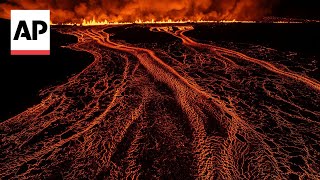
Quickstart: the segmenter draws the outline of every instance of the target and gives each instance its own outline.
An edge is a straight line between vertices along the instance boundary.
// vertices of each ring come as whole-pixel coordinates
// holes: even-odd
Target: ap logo
[[[11,55],[50,55],[50,10],[11,10]]]

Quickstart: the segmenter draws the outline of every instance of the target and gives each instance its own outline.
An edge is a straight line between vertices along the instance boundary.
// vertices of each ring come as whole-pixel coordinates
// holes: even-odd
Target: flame
[[[248,21],[230,20],[222,20],[218,21],[210,20],[199,20],[195,21],[191,20],[179,20],[175,21],[170,19],[167,20],[157,21],[153,19],[145,21],[141,20],[141,19],[131,22],[122,22],[114,21],[116,22],[106,20],[100,21],[95,20],[95,18],[94,18],[90,20],[83,19],[81,23],[74,23],[70,22],[66,23],[53,23],[51,20],[50,23],[52,25],[58,25],[77,26],[92,26],[111,25],[118,25],[137,24],[177,24],[196,23],[257,23],[257,21]],[[268,23],[286,24],[291,23],[302,23],[304,22],[289,20],[277,20],[271,21],[273,20],[269,21],[263,21],[261,22]]]
[[[95,18],[94,18],[90,20],[83,19],[82,22],[83,23],[74,23],[70,22],[66,23],[58,24],[50,22],[52,26],[53,25],[70,25],[75,26],[73,25],[80,26],[90,26],[109,25],[117,25],[136,24],[176,24],[195,23],[256,23],[256,21],[240,21],[233,19],[235,20],[219,20],[221,21],[199,20],[195,21],[189,20],[179,20],[175,21],[170,19],[167,20],[157,21],[153,19],[145,21],[141,20],[141,19],[131,22],[116,22],[118,21],[112,22],[107,20],[99,21],[95,20]]]
[[[81,24],[83,26],[88,26],[103,25],[117,25],[132,24],[129,22],[110,22],[107,20],[101,21],[97,21],[94,19],[88,21],[84,19],[83,20]]]
[[[276,21],[272,23],[279,24],[299,24],[304,22],[290,21]]]

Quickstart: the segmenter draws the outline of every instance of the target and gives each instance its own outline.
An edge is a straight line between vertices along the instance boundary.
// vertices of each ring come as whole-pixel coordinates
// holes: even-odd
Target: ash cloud
[[[137,20],[169,20],[167,19],[176,20],[231,20],[235,19],[240,20],[253,20],[269,14],[271,12],[273,1],[267,0],[163,0],[159,1],[145,0],[90,0],[86,1],[80,0],[11,0],[0,4],[0,16],[3,18],[10,18],[10,9],[51,9],[51,20],[54,22],[80,22],[84,19],[90,20],[90,19],[114,21],[122,21],[131,22]]]

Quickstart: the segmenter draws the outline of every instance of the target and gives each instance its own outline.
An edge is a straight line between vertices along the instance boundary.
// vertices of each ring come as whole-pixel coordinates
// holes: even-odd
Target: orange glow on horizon
[[[88,20],[84,19],[83,18],[82,23],[74,23],[70,22],[66,23],[53,23],[51,20],[51,25],[68,25],[85,26],[89,26],[108,25],[116,25],[135,24],[173,24],[196,23],[256,23],[256,21],[240,21],[233,19],[235,20],[219,20],[221,21],[199,20],[195,21],[189,20],[179,20],[175,21],[170,19],[168,20],[157,21],[153,19],[145,21],[144,21],[140,19],[133,22],[112,22],[107,20],[101,21],[97,21],[94,19]]]
[[[145,21],[141,20],[141,19],[131,22],[129,22],[107,21],[109,20],[98,21],[94,19],[89,20],[83,19],[81,23],[74,23],[70,22],[66,23],[56,23],[50,22],[51,25],[67,25],[74,26],[72,25],[79,26],[90,26],[109,25],[117,25],[136,24],[176,24],[195,23],[256,23],[259,21],[248,21],[230,20],[219,20],[221,21],[213,20],[199,20],[195,21],[191,20],[179,20],[175,21],[170,19],[168,20],[157,21],[153,19]],[[302,23],[304,22],[294,21],[270,21],[266,23],[277,23],[281,24],[292,23]]]

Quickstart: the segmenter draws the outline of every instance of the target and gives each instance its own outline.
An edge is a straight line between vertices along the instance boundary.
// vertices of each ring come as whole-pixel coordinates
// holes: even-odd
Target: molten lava
[[[78,37],[78,42],[67,47],[79,51],[86,51],[94,56],[94,62],[66,82],[43,91],[44,98],[42,102],[14,117],[0,123],[1,152],[0,170],[2,179],[18,178],[23,179],[162,179],[315,179],[320,179],[319,143],[320,137],[320,82],[304,74],[295,72],[273,63],[274,59],[258,59],[230,49],[217,46],[211,43],[201,43],[185,34],[195,29],[191,25],[172,26],[160,25],[152,26],[144,32],[153,34],[148,38],[157,39],[156,44],[142,39],[136,43],[130,40],[135,29],[141,25],[126,26],[57,27],[60,32]],[[129,29],[129,39],[113,40],[110,32],[113,28],[124,28],[119,32]]]
[[[196,23],[256,23],[256,21],[247,21],[229,20],[212,21],[198,20],[200,21],[184,20],[180,20],[174,21],[169,19],[169,20],[156,21],[153,19],[149,21],[135,20],[137,21],[129,22],[109,22],[108,20],[100,21],[96,21],[95,19],[89,20],[85,20],[85,19],[81,22],[83,23],[74,23],[70,22],[66,23],[62,23],[56,24],[51,22],[51,25],[69,25],[86,26],[90,26],[109,25],[116,25],[135,24],[177,24]]]

